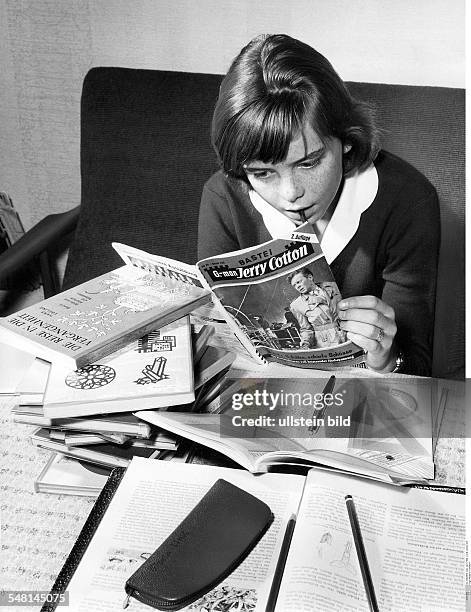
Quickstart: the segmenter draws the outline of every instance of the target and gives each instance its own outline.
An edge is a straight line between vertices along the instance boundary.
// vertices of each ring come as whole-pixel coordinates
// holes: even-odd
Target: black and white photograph
[[[466,402],[466,342],[465,223],[467,2],[459,0],[0,0],[0,475],[1,609],[12,610],[104,612],[161,609],[213,612],[464,611],[471,601],[465,499],[470,431]],[[366,401],[381,387],[380,428],[344,462],[340,450],[349,442],[337,436],[338,448],[286,454],[297,442],[287,424],[296,420],[309,433],[322,424],[329,439],[351,412],[358,416],[358,432],[372,431]],[[129,294],[137,279],[138,297]],[[424,456],[428,470],[417,469]]]

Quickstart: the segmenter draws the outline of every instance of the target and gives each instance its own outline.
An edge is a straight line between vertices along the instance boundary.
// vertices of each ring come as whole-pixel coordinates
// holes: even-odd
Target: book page
[[[311,470],[308,476],[305,490],[278,600],[277,611],[309,612],[319,609],[323,612],[354,611],[369,611],[345,503],[345,494],[352,494],[355,503],[380,612],[449,611],[464,609],[465,531],[464,508],[466,498],[462,495],[415,489],[399,488]]]
[[[111,612],[121,608],[125,595],[124,585],[127,579],[166,538],[195,506],[218,478],[223,478],[256,496],[268,504],[275,516],[275,520],[256,547],[240,566],[223,583],[187,609],[200,610],[213,598],[220,599],[224,596],[238,602],[241,610],[264,610],[285,528],[291,514],[296,513],[305,479],[301,476],[268,474],[257,478],[243,471],[211,466],[171,464],[157,461],[133,459],[109,507],[68,588],[70,599],[69,611]],[[143,612],[150,609],[131,598],[130,610]]]
[[[231,387],[221,393],[218,414],[169,413],[165,415],[151,411],[137,413],[138,417],[153,424],[206,445],[225,454],[251,471],[266,471],[268,465],[275,463],[286,463],[293,459],[306,463],[316,462],[369,475],[383,475],[382,480],[390,479],[420,481],[434,477],[431,435],[431,389],[418,378],[378,380],[335,379],[331,377],[327,383],[325,379],[295,379],[279,378],[242,380],[236,391]]]

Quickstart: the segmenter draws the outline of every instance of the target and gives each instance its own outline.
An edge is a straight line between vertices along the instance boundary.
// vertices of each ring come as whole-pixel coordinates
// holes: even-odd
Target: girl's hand
[[[397,330],[394,309],[376,296],[356,296],[341,300],[337,306],[340,322],[340,327],[347,332],[347,338],[362,348],[367,352],[366,363],[372,369],[380,371],[392,371],[395,365],[396,353],[394,346],[394,340]]]

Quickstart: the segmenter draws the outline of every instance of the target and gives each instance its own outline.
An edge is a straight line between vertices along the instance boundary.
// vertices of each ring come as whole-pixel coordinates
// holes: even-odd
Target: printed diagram
[[[152,365],[146,365],[142,371],[143,376],[135,381],[138,384],[142,385],[146,384],[157,383],[164,379],[168,379],[170,376],[165,374],[165,370],[167,362],[167,359],[164,357],[156,357]]]
[[[347,570],[350,574],[356,574],[357,572],[355,566],[351,562],[351,557],[353,542],[349,539],[346,543],[344,549],[341,559],[337,559],[330,562],[330,565],[336,568],[341,569]]]
[[[245,589],[227,585],[220,585],[189,606],[187,609],[200,612],[254,612],[257,602],[257,595],[255,589]]]
[[[171,352],[176,346],[176,336],[166,335],[160,338],[160,331],[158,330],[145,335],[138,340],[137,352],[141,353],[156,352]]]
[[[100,388],[112,382],[116,375],[115,370],[109,366],[95,364],[97,365],[88,365],[67,375],[65,379],[65,384],[70,387],[82,390],[88,390]]]
[[[331,532],[325,532],[322,536],[318,545],[317,549],[318,557],[323,560],[326,556],[330,556],[332,545],[332,540],[333,538]]]

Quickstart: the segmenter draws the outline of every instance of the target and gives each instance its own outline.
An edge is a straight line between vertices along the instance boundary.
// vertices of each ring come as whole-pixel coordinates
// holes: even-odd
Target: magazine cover
[[[342,297],[316,237],[311,229],[305,227],[297,231],[288,239],[275,239],[254,247],[201,260],[197,265],[227,317],[244,346],[266,360],[279,362],[290,366],[330,369],[356,364],[363,361],[364,353],[362,349],[347,339],[345,333],[340,327],[336,306]]]

